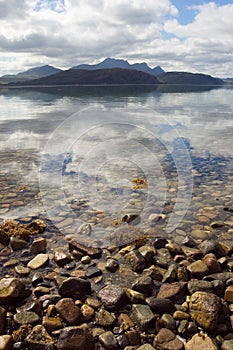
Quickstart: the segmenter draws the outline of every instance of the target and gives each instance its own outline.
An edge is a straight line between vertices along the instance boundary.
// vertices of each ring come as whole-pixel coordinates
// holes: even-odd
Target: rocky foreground
[[[209,240],[194,241],[192,237],[186,236],[181,245],[161,237],[140,237],[134,242],[122,247],[112,246],[107,249],[89,247],[76,236],[64,238],[47,226],[43,220],[36,220],[26,224],[19,224],[14,222],[2,223],[0,227],[0,261],[1,265],[0,286],[0,350],[20,349],[41,350],[83,350],[102,349],[151,350],[155,349],[166,350],[233,350],[233,245]]]

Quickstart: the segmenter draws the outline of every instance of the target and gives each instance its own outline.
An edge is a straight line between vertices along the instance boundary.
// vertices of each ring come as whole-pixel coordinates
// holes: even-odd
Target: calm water
[[[0,218],[23,218],[41,214],[48,216],[62,233],[80,234],[78,229],[81,225],[89,223],[92,229],[91,234],[86,226],[88,239],[101,245],[114,243],[114,236],[123,234],[127,241],[128,225],[121,220],[127,215],[141,217],[132,222],[135,228],[141,229],[149,234],[171,236],[179,241],[188,233],[199,239],[209,238],[231,240],[232,231],[233,191],[233,89],[225,88],[196,91],[186,87],[180,87],[179,91],[173,87],[162,90],[149,87],[82,87],[78,88],[49,88],[0,90],[0,155],[1,159],[0,176]],[[220,220],[223,225],[221,229],[213,230],[210,224]]]

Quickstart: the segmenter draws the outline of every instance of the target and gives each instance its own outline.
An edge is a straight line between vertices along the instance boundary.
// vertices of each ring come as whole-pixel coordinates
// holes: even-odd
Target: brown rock
[[[79,319],[81,316],[81,312],[78,306],[76,306],[72,298],[63,298],[57,302],[55,306],[57,311],[62,318],[70,325],[75,325],[75,324]]]
[[[205,334],[196,334],[191,338],[190,342],[189,340],[185,346],[185,350],[193,350],[197,349],[208,350],[218,350],[219,348],[209,336]]]
[[[52,317],[44,316],[42,320],[42,324],[45,328],[48,333],[50,334],[54,331],[63,328],[63,325],[60,318],[58,317]]]
[[[206,254],[202,260],[205,263],[209,270],[209,273],[216,273],[221,272],[221,268],[219,263],[218,262],[216,256],[212,253],[208,253],[210,254]]]
[[[90,306],[86,304],[83,304],[81,307],[82,319],[84,322],[88,322],[94,318],[95,314],[95,310]]]
[[[136,272],[140,272],[144,269],[146,265],[146,261],[142,254],[137,250],[133,250],[125,255],[125,260],[127,265],[129,265],[132,270]]]
[[[105,306],[106,308],[111,309],[115,309],[120,307],[124,305],[127,300],[125,292],[125,289],[120,286],[111,284],[113,285],[108,285],[103,288],[100,290],[98,295],[101,300],[101,301]]]
[[[75,250],[78,253],[80,253],[80,257],[88,255],[93,259],[97,259],[101,257],[102,253],[102,249],[100,248],[91,247],[87,245],[81,243],[74,239],[71,239],[69,242],[69,249],[71,252]]]
[[[60,251],[55,251],[54,256],[54,260],[57,265],[61,267],[62,267],[66,264],[70,263],[72,260],[70,256],[70,255],[65,252],[58,250]]]
[[[45,253],[47,248],[47,241],[46,239],[42,237],[37,237],[39,238],[35,238],[31,245],[30,250],[33,254]]]
[[[190,273],[192,278],[202,278],[208,274],[209,272],[209,270],[206,264],[201,260],[198,260],[194,262],[187,266],[187,269]]]
[[[190,299],[190,305],[189,305],[191,317],[197,322],[200,326],[209,331],[215,330],[217,328],[218,322],[219,313],[221,306],[221,299],[217,296],[211,293],[204,292],[200,292],[198,291],[193,294]]]
[[[0,350],[10,350],[12,346],[13,342],[13,337],[10,335],[4,335],[0,336]]]
[[[37,255],[26,265],[30,268],[34,270],[34,269],[38,269],[42,267],[48,263],[49,259],[49,256],[50,255],[41,253]]]
[[[185,291],[186,283],[182,282],[175,282],[173,283],[165,283],[161,286],[159,291],[157,295],[157,299],[169,299],[173,301],[173,302],[176,301],[180,300],[185,294]]]
[[[0,306],[0,335],[1,335],[5,327],[6,319],[6,313],[7,313],[5,309],[6,308],[4,308]]]
[[[226,288],[226,289],[224,297],[224,300],[230,303],[232,303],[233,301],[233,285],[229,286]]]
[[[10,278],[2,278],[0,281],[0,301],[6,302],[20,299],[24,298],[25,294],[25,286],[19,279],[12,277],[8,277]]]
[[[109,312],[103,308],[102,308],[97,312],[96,313],[96,323],[101,326],[106,327],[112,326],[115,323],[116,319],[116,318],[114,314]]]
[[[81,325],[83,326],[77,327],[79,326],[73,327],[67,327],[61,330],[61,331],[57,344],[57,349],[62,350],[93,350],[94,348],[94,339],[90,331],[89,327],[85,324]]]
[[[184,345],[176,336],[171,330],[165,328],[161,328],[158,333],[155,337],[153,342],[153,346],[157,349],[164,350],[180,350],[184,349]]]
[[[25,343],[26,341],[27,348],[31,350],[54,350],[54,342],[53,340],[47,332],[45,328],[41,325],[36,325],[38,326],[35,326],[27,337]]]

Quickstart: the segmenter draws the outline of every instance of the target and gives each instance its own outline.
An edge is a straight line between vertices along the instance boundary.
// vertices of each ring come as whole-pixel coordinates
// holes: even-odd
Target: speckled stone
[[[148,330],[152,325],[154,321],[155,317],[149,306],[150,305],[137,304],[133,304],[132,307],[132,318],[135,319],[135,320],[139,327],[143,330]]]
[[[19,312],[14,315],[14,322],[18,325],[28,324],[35,325],[39,323],[40,319],[38,315],[34,312],[30,311],[21,311],[23,312]]]
[[[89,328],[86,324],[84,324],[81,326],[66,327],[61,330],[57,344],[57,349],[62,350],[93,350],[94,348],[94,339]]]
[[[206,334],[202,334],[198,333],[199,334],[195,334],[187,343],[185,347],[185,350],[192,350],[196,349],[209,350],[216,350],[220,349],[218,347],[210,337]],[[223,349],[222,347],[221,349]],[[230,350],[230,348],[228,349]]]
[[[114,335],[111,331],[108,331],[103,333],[99,336],[99,340],[100,342],[104,347],[105,348],[109,350],[113,350],[115,349],[117,345],[117,341]]]
[[[37,255],[31,260],[29,262],[27,265],[29,268],[34,269],[32,270],[38,269],[42,267],[48,263],[49,259],[49,256],[50,255],[41,253]]]
[[[115,309],[121,307],[127,300],[125,292],[125,289],[118,285],[111,284],[106,286],[99,291],[98,295],[105,307],[109,309]]]
[[[54,350],[54,342],[50,335],[47,332],[45,328],[41,325],[36,325],[29,334],[26,339],[26,343],[27,347],[31,350]]]
[[[75,302],[70,298],[63,298],[57,302],[55,306],[57,311],[62,318],[70,325],[75,325],[78,320],[79,320],[81,316],[81,312],[79,307],[75,305]]]

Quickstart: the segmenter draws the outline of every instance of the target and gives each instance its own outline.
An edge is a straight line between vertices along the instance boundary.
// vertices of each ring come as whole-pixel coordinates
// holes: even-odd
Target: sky
[[[125,59],[130,63],[145,62],[152,68],[159,65],[166,71],[185,71],[202,73],[223,78],[233,76],[233,29],[232,25],[233,11],[233,0],[203,1],[199,0],[56,0],[0,0],[0,76],[6,74],[15,74],[37,66],[48,64],[64,69],[83,63],[95,64],[107,57]]]

